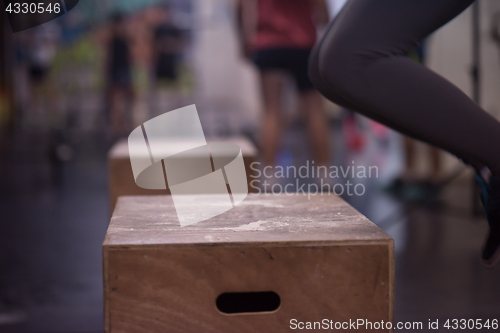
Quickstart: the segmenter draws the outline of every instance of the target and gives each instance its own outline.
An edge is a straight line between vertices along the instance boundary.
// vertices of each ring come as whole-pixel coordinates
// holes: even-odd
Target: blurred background
[[[109,221],[107,153],[116,141],[126,137],[131,130],[154,116],[190,104],[196,104],[206,137],[244,136],[258,148],[260,165],[301,166],[313,159],[323,165],[347,166],[352,164],[378,167],[379,177],[357,181],[367,186],[363,196],[343,196],[349,203],[392,236],[396,243],[396,296],[395,317],[396,321],[423,321],[439,319],[500,319],[500,267],[486,269],[480,265],[479,252],[487,229],[470,172],[448,154],[410,140],[387,128],[322,99],[313,102],[323,121],[311,131],[310,111],[301,102],[304,96],[291,76],[280,72],[280,91],[266,91],[262,73],[248,57],[241,42],[241,3],[235,0],[84,0],[65,15],[42,25],[13,34],[5,12],[0,17],[0,256],[0,332],[103,332],[103,303],[101,246]],[[500,1],[479,0],[476,5],[434,34],[411,56],[450,80],[496,117],[500,116]],[[279,121],[280,137],[266,136],[269,111],[267,93],[280,102]],[[344,6],[345,0],[326,0],[325,4],[330,20]],[[324,135],[320,140],[312,134],[319,127]],[[307,183],[316,179],[301,179]]]

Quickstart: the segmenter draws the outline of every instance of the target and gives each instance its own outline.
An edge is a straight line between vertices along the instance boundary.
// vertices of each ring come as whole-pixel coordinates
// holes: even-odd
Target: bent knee
[[[362,78],[362,68],[360,60],[356,53],[346,47],[341,43],[336,43],[334,42],[322,47],[318,56],[318,70],[322,78],[330,88],[338,94],[343,95],[350,95],[359,88],[359,82]]]
[[[330,43],[322,46],[317,45],[313,51],[309,65],[309,75],[312,82],[321,93],[330,100],[338,104],[346,106],[346,101],[356,96],[360,81],[362,78],[361,61],[357,60],[355,53],[340,43]]]
[[[321,92],[324,96],[325,95],[324,90],[326,87],[325,83],[321,76],[319,69],[318,55],[319,45],[315,45],[311,53],[311,55],[309,59],[308,68],[308,75],[310,80],[317,90]]]

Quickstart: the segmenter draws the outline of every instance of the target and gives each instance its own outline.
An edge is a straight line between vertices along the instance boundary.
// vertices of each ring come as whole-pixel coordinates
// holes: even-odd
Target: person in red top
[[[250,40],[251,46],[254,50],[285,48],[308,50],[312,49],[316,41],[316,27],[313,21],[312,15],[312,1],[304,0],[258,0],[256,10],[257,15],[256,28]]]
[[[328,125],[320,94],[315,90],[308,76],[308,63],[309,55],[316,41],[316,25],[328,23],[328,13],[326,4],[324,0],[240,0],[239,5],[240,30],[243,46],[246,56],[252,60],[259,70],[265,109],[262,125],[261,147],[265,164],[275,166],[275,156],[279,146],[282,129],[282,123],[280,119],[282,111],[281,100],[282,89],[284,80],[280,72],[286,72],[294,78],[299,95],[300,108],[304,111],[305,118],[314,156],[317,164],[326,166],[329,161],[328,152]]]

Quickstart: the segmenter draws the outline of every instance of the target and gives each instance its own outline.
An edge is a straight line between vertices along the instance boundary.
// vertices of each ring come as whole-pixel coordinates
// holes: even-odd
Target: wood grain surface
[[[392,238],[342,200],[331,194],[308,198],[302,195],[278,195],[250,194],[245,201],[226,213],[194,225],[179,227],[171,196],[144,196],[120,198],[112,218],[103,246],[104,267],[105,323],[106,332],[290,332],[290,319],[301,321],[319,321],[326,319],[338,322],[360,319],[375,321],[393,321],[394,252]],[[227,315],[219,312],[215,304],[216,297],[225,292],[245,292],[249,291],[274,291],[281,297],[281,305],[276,311],[268,313]]]

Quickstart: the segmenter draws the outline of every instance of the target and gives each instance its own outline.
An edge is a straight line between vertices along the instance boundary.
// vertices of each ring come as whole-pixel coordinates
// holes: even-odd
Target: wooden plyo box
[[[180,227],[171,196],[148,196],[120,197],[103,243],[105,319],[105,331],[111,332],[290,332],[293,318],[299,322],[322,322],[325,318],[333,324],[361,319],[376,322],[393,320],[394,246],[392,238],[341,199],[333,195],[304,196],[250,194],[241,204],[223,214],[193,225]],[[228,314],[227,307],[220,311],[219,295],[227,293],[231,295],[255,295],[256,292],[275,292],[279,297],[279,308],[261,312]],[[371,332],[362,326],[357,332]],[[235,302],[234,309],[242,305]]]
[[[135,182],[130,161],[128,147],[128,141],[125,139],[116,143],[110,150],[108,154],[108,188],[110,207],[110,211],[112,212],[119,196],[146,195],[161,195],[170,194],[170,190],[154,190],[141,188]],[[251,163],[256,162],[257,151],[254,145],[247,139],[241,136],[235,136],[226,138],[207,138],[207,142],[221,141],[224,142],[231,142],[237,144],[241,149],[244,161],[247,178],[248,183],[254,179],[250,177],[253,171],[250,167]],[[249,185],[249,192],[252,189]]]

